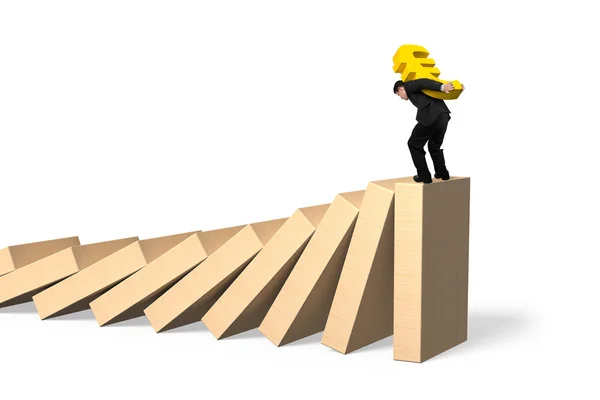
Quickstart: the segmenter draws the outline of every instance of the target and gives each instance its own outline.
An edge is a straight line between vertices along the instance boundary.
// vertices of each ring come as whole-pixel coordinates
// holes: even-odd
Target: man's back
[[[405,83],[406,92],[410,101],[418,109],[416,118],[419,123],[428,126],[432,124],[440,113],[445,112],[451,113],[449,109],[443,100],[431,97],[425,94],[421,90],[424,88],[430,89],[430,84],[442,85],[432,80],[418,79],[419,80],[409,81]],[[423,81],[428,81],[428,86],[423,85]]]

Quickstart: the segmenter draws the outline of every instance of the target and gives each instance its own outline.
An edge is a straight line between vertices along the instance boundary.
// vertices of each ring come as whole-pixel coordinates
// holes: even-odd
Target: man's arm
[[[404,86],[406,93],[413,93],[421,91],[423,89],[427,89],[439,91],[443,91],[444,84],[430,79],[424,78],[414,80],[405,82]]]

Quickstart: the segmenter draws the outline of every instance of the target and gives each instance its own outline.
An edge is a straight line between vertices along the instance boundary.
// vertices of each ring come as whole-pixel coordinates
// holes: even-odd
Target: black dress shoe
[[[449,180],[450,178],[449,172],[443,175],[440,175],[436,173],[435,172],[434,176],[436,179]]]
[[[417,182],[422,183],[420,182],[427,184],[432,183],[432,179],[430,178],[427,180],[422,179],[419,175],[415,175],[413,178],[414,181]]]

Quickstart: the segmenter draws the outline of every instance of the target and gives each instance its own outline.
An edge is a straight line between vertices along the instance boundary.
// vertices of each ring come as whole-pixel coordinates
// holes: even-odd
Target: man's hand
[[[453,84],[451,82],[443,85],[442,90],[443,92],[448,93],[451,91],[453,91],[455,89]]]

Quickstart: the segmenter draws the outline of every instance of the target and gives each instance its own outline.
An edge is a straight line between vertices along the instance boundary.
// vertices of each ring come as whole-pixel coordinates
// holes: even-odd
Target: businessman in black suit
[[[450,176],[445,164],[443,152],[441,148],[450,117],[450,111],[443,100],[431,97],[423,93],[421,89],[427,89],[441,91],[448,93],[455,89],[452,83],[443,84],[434,80],[422,78],[405,82],[399,80],[394,85],[394,93],[405,100],[409,100],[418,109],[416,118],[417,122],[408,141],[408,145],[413,162],[417,170],[417,174],[413,178],[416,182],[431,183],[432,179],[426,161],[424,147],[426,142],[435,168],[435,178],[448,180]]]

